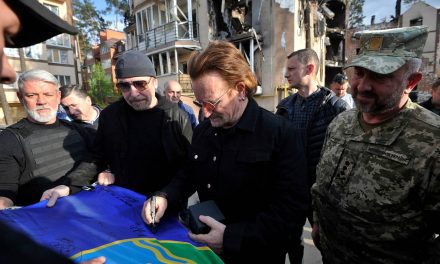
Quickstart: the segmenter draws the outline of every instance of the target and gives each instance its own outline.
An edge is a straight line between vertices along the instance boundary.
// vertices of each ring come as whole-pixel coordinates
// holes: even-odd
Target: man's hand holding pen
[[[152,229],[152,231],[156,231],[155,230],[156,225],[160,222],[160,220],[163,216],[167,207],[167,199],[163,197],[159,196],[151,196],[150,198],[145,201],[143,206],[142,213],[142,217],[144,222],[149,225]]]

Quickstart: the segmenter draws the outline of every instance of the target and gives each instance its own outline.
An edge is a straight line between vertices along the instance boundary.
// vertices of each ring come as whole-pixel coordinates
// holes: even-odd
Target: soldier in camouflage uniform
[[[427,35],[426,26],[375,31],[365,31],[360,34],[361,47],[359,56],[347,67],[354,67],[354,74],[351,81],[354,97],[358,110],[343,112],[335,118],[328,128],[321,159],[318,165],[316,183],[312,188],[315,221],[312,234],[316,245],[320,248],[325,263],[440,263],[440,240],[434,236],[440,232],[440,117],[414,103],[409,99],[408,94],[422,78],[422,74],[418,72],[421,62],[420,58]]]

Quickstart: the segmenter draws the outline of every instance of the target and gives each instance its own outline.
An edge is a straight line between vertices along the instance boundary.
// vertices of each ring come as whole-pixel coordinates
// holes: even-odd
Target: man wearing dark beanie
[[[137,51],[127,51],[118,58],[115,68],[117,83],[123,97],[103,110],[99,119],[99,125],[94,146],[96,159],[101,172],[98,177],[98,183],[103,185],[114,184],[127,188],[148,196],[152,195],[153,191],[163,188],[177,172],[183,164],[187,154],[192,135],[191,124],[186,113],[181,110],[177,105],[170,102],[156,92],[157,83],[156,72],[152,63],[146,55]]]

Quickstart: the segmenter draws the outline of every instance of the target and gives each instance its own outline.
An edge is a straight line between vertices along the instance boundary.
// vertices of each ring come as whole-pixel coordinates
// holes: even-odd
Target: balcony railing
[[[180,22],[174,21],[158,27],[143,34],[137,36],[137,47],[141,50],[144,46],[145,49],[154,48],[168,43],[173,42],[180,40],[198,40],[198,24],[191,22]]]

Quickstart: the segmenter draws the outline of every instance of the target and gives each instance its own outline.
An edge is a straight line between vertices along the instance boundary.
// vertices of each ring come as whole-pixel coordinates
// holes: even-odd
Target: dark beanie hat
[[[146,76],[156,77],[156,72],[152,63],[146,54],[133,50],[125,52],[119,56],[116,62],[115,68],[116,78],[120,79],[123,78],[137,77]]]

